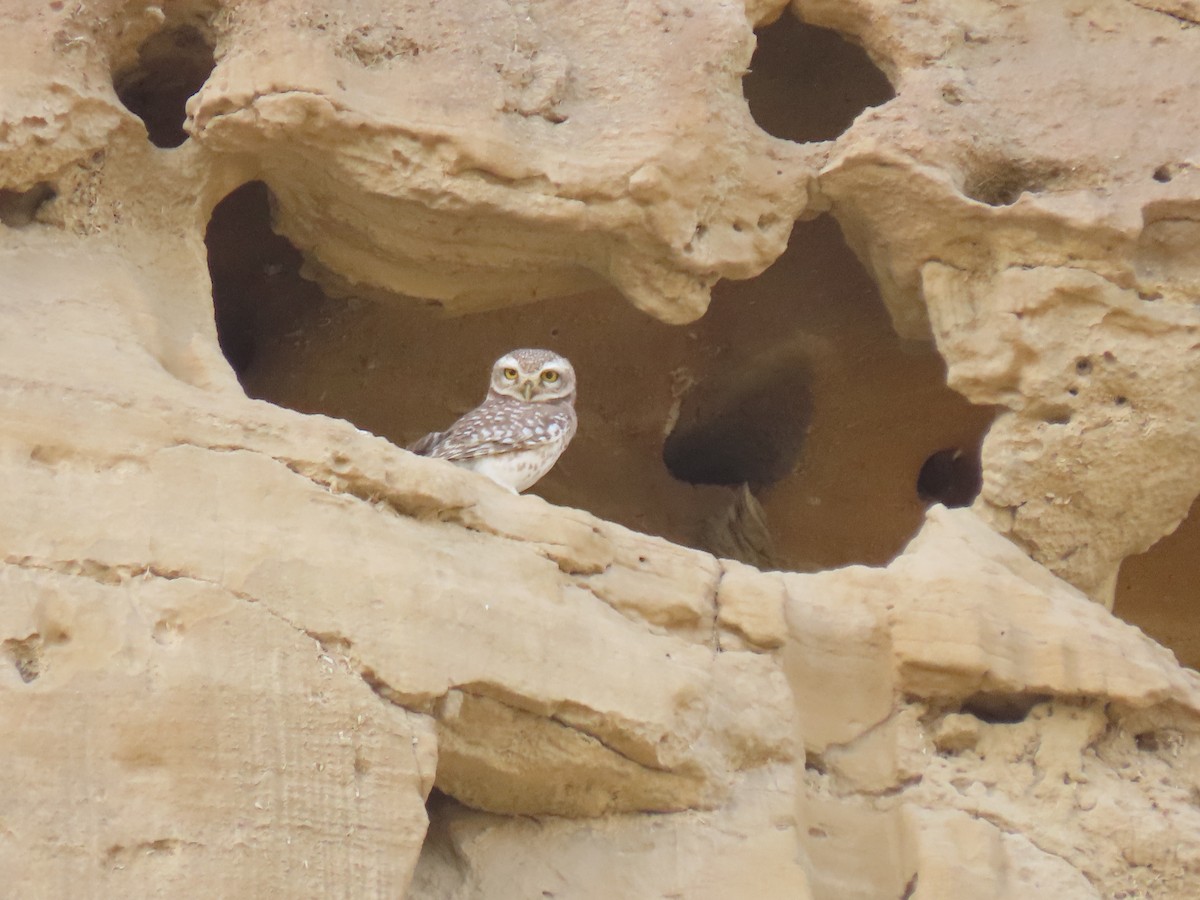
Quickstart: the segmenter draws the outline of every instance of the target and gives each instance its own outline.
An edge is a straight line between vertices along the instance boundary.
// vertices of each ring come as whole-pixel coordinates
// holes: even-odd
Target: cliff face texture
[[[1184,521],[1200,487],[1200,7],[1186,0],[914,0],[659,0],[406,2],[14,0],[0,12],[8,40],[0,65],[0,865],[9,897],[779,898],[784,900],[1200,897],[1200,676],[1200,516]],[[397,449],[475,404],[494,357],[515,346],[550,346],[571,357],[580,375],[580,437],[534,495],[515,497],[476,475]]]

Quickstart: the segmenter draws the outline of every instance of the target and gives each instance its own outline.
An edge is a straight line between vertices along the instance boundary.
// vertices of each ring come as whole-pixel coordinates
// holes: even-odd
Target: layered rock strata
[[[544,4],[227,3],[28,2],[1,13],[19,35],[0,65],[0,484],[0,693],[0,867],[14,896],[177,896],[198,886],[220,896],[609,897],[1188,897],[1200,879],[1200,677],[1108,610],[1119,564],[1178,525],[1195,496],[1195,164],[1189,115],[1200,30],[1183,4],[794,3]],[[983,491],[972,509],[931,508],[920,532],[891,564],[812,573],[767,572],[494,485],[339,420],[248,398],[218,343],[204,232],[216,203],[253,179],[271,188],[277,224],[328,294],[382,305],[426,297],[459,314],[612,284],[641,309],[670,323],[700,316],[716,279],[754,277],[782,252],[795,219],[830,211],[875,280],[901,334],[935,340],[956,389],[1000,410],[983,446]],[[792,13],[861,42],[897,91],[835,142],[797,145],[759,130],[739,91],[758,25]],[[173,98],[206,71],[187,107],[187,139],[172,150]]]

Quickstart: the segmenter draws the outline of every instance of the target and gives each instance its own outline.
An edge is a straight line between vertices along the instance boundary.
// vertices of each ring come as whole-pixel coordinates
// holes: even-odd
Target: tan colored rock
[[[582,28],[571,4],[443,3],[434,11],[364,1],[330,12],[300,1],[234,10],[221,23],[229,37],[211,79],[189,105],[197,140],[262,171],[279,200],[279,228],[332,278],[439,300],[458,312],[576,292],[606,278],[616,284],[641,307],[671,321],[688,321],[703,313],[715,278],[756,275],[782,251],[790,226],[807,201],[800,149],[756,128],[740,95],[740,81],[754,45],[740,4],[597,5]],[[348,128],[360,132],[358,153],[335,152]],[[320,181],[304,177],[312,165],[326,170]],[[469,231],[471,252],[460,250]],[[592,52],[599,37],[607,52]]]
[[[8,892],[34,898],[77,893],[84,884],[94,896],[177,896],[197,889],[229,896],[308,895],[326,890],[364,896],[393,892],[408,881],[427,822],[422,802],[437,768],[437,743],[429,717],[380,702],[353,670],[292,624],[218,586],[152,570],[119,570],[90,559],[60,566],[8,557],[3,571],[2,656],[24,664],[0,666],[0,721],[6,749],[0,791],[6,799],[0,853]]]
[[[911,896],[974,896],[991,877],[985,896],[1022,896],[1054,886],[1072,897],[1135,895],[1185,897],[1200,865],[1191,836],[1200,832],[1200,813],[1189,799],[1200,782],[1195,761],[1200,730],[1200,675],[1180,668],[1168,652],[1052,576],[967,510],[948,512],[935,507],[921,536],[886,570],[861,569],[789,578],[789,622],[796,638],[811,614],[812,595],[836,580],[848,620],[874,620],[876,639],[896,676],[891,707],[880,722],[864,722],[840,658],[812,656],[807,668],[791,667],[808,752],[805,805],[806,845],[815,866],[815,897],[889,896],[915,884]],[[846,708],[812,701],[818,685],[846,692]],[[856,662],[860,644],[850,640],[847,655]],[[846,721],[858,722],[857,733],[847,734]],[[860,662],[861,684],[872,685]],[[1152,861],[1140,869],[1130,858]]]
[[[1063,2],[996,8],[950,2],[923,4],[798,0],[795,7],[813,21],[854,33],[899,88],[897,99],[855,122],[818,180],[850,242],[874,273],[899,331],[916,336],[930,329],[948,363],[950,383],[974,401],[1004,407],[985,443],[985,485],[977,505],[995,528],[1016,538],[1038,561],[1110,606],[1121,559],[1144,550],[1179,524],[1200,488],[1195,427],[1198,394],[1191,357],[1196,335],[1198,176],[1192,102],[1200,33],[1177,5]],[[1066,109],[1093,113],[1064,119]]]
[[[721,815],[697,812],[674,816],[616,816],[601,820],[511,819],[483,814],[442,799],[433,805],[431,830],[416,871],[411,896],[455,900],[498,896],[537,897],[547,894],[583,898],[678,896],[706,900],[739,896],[792,900],[810,897],[808,875],[796,849],[795,817],[789,801],[793,781],[787,772],[772,768],[738,786],[729,809]]]
[[[787,639],[787,625],[785,620],[786,590],[780,577],[766,577],[756,569],[732,560],[721,560],[722,573],[716,596],[716,624],[722,631],[720,638],[722,646],[736,649],[735,640],[752,647],[771,650],[781,647]]]
[[[1188,4],[1062,1],[1042,4],[796,0],[790,7],[865,46],[894,83],[896,98],[862,115],[839,140],[800,147],[755,126],[741,95],[753,24],[781,13],[781,3],[20,3],[0,14],[16,36],[0,64],[0,869],[21,896],[844,898],[1190,897],[1200,881],[1200,676],[1098,602],[1108,601],[1122,559],[1147,547],[1182,520],[1197,493],[1194,109],[1199,32]],[[812,257],[839,253],[832,226],[801,228],[769,294],[669,333],[665,324],[592,316],[620,298],[592,289],[603,281],[665,323],[699,315],[718,278],[750,278],[782,253],[796,217],[829,209],[876,281],[898,331],[910,339],[934,338],[955,389],[1000,411],[983,450],[984,491],[972,510],[932,507],[907,549],[887,565],[768,573],[642,532],[698,536],[733,490],[668,483],[659,466],[663,438],[749,384],[787,399],[798,477],[740,488],[793,568],[828,568],[827,559],[885,562],[922,512],[915,475],[931,450],[906,431],[927,413],[936,448],[969,444],[972,423],[926,348],[883,341],[857,307],[818,312],[869,291],[866,277],[806,280]],[[554,499],[586,497],[592,512],[516,496],[444,462],[413,457],[396,446],[473,385],[473,358],[485,343],[553,332],[547,310],[583,331],[597,404],[584,420],[607,440],[564,460]],[[251,297],[294,326],[279,329],[272,368],[257,374],[277,386],[291,376],[316,396],[302,412],[250,398],[221,353],[204,235],[215,205],[257,178],[270,185],[277,224],[324,290],[318,303],[245,248]],[[437,344],[411,311],[418,297],[460,313],[591,290],[526,314],[440,326]],[[339,396],[390,410],[359,428],[320,404],[322,370],[290,372],[286,363],[336,358]],[[356,339],[425,370],[368,380]],[[861,473],[858,511],[839,501],[831,460]],[[884,357],[898,370],[893,380],[862,361]]]
[[[964,896],[999,900],[1046,896],[1086,900],[1102,896],[1082,874],[1061,859],[1040,849],[1023,836],[1010,834],[986,820],[955,812],[912,810],[906,818],[911,830],[913,862],[919,875],[912,882],[912,898]]]

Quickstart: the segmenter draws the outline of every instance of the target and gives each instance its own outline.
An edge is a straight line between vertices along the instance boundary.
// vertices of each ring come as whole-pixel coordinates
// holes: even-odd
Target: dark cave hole
[[[315,284],[301,277],[302,254],[286,239],[272,230],[272,197],[264,182],[256,181],[241,186],[222,200],[213,211],[205,236],[213,291],[214,313],[219,344],[236,375],[245,384],[244,377],[254,362],[260,340],[276,331],[281,321],[292,321],[297,329],[302,329],[306,314],[318,310],[325,296]]]
[[[185,129],[187,100],[200,90],[215,66],[214,47],[199,27],[191,23],[170,24],[151,35],[140,45],[134,63],[113,74],[114,89],[120,101],[145,124],[150,141],[158,148],[171,148],[181,146],[189,137]]]
[[[743,80],[743,91],[757,124],[773,136],[795,142],[811,142],[837,139],[865,109],[883,104],[895,97],[891,85],[862,48],[851,43],[834,31],[806,24],[790,13],[785,13],[778,21],[757,32],[757,46],[749,71]]]
[[[826,775],[828,770],[826,761],[821,753],[811,752],[806,751],[805,756],[805,768],[806,772],[812,772],[818,775]]]
[[[929,456],[920,469],[916,485],[917,494],[923,502],[930,504],[939,503],[950,508],[970,506],[982,488],[982,466],[979,446],[963,448],[959,447],[942,449]]]
[[[0,189],[0,223],[8,227],[17,228],[28,226],[36,221],[37,215],[42,206],[56,197],[56,191],[53,185],[48,182],[39,182],[29,189],[22,191],[7,189]]]
[[[1139,751],[1148,752],[1158,752],[1162,747],[1163,742],[1159,738],[1158,734],[1153,731],[1140,732],[1134,736],[1136,746]]]
[[[427,815],[431,823],[439,820],[449,807],[459,805],[457,801],[435,786],[430,791],[425,803]]]
[[[749,484],[756,489],[770,485],[792,474],[800,457],[811,412],[810,378],[802,361],[789,356],[779,360],[751,361],[732,374],[725,371],[717,385],[701,383],[686,396],[679,422],[664,442],[662,460],[673,477],[690,484],[723,485]]]
[[[1023,693],[989,692],[985,691],[974,694],[963,701],[960,708],[961,713],[972,715],[981,721],[991,724],[1016,724],[1025,720],[1036,706],[1049,700],[1049,695],[1033,693]]]

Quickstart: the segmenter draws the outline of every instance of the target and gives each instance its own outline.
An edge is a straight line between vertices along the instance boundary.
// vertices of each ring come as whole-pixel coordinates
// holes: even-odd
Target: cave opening
[[[750,545],[755,551],[739,558],[760,566],[812,571],[857,563],[886,564],[916,532],[930,503],[968,505],[980,488],[979,448],[995,412],[973,405],[946,385],[945,364],[930,342],[902,340],[896,333],[875,284],[854,255],[831,216],[796,224],[787,251],[754,280],[718,283],[711,308],[699,324],[702,354],[678,401],[676,421],[663,447],[664,466],[676,477],[696,484],[724,484],[724,505],[708,515],[700,544],[715,551]]]
[[[134,58],[113,72],[113,85],[120,102],[144,123],[150,142],[158,148],[173,148],[182,145],[189,137],[185,129],[187,100],[201,89],[215,67],[214,45],[207,35],[204,17],[198,13],[181,19],[177,13],[164,19],[162,26],[142,41]]]
[[[1200,618],[1196,614],[1198,594],[1196,585],[1200,584],[1200,497],[1192,505],[1187,516],[1175,531],[1161,539],[1145,552],[1126,558],[1121,564],[1115,592],[1114,614],[1138,627],[1151,637],[1173,651],[1181,664],[1200,670]]]
[[[57,191],[53,184],[42,181],[25,190],[0,189],[0,224],[12,228],[23,228],[38,221],[38,215],[44,205],[56,197]]]
[[[981,491],[983,478],[981,456],[982,434],[979,441],[967,446],[946,448],[936,451],[924,462],[918,474],[916,488],[919,497],[928,504],[938,503],[951,508],[970,506]]]
[[[571,358],[579,377],[579,433],[556,467],[530,491],[554,503],[581,508],[628,527],[762,566],[812,571],[856,563],[885,564],[920,528],[925,508],[960,482],[921,493],[920,474],[930,457],[947,448],[978,448],[993,411],[972,405],[946,385],[944,363],[931,344],[898,338],[874,284],[829,216],[797,224],[785,255],[756,279],[719,282],[708,314],[688,326],[670,326],[648,318],[610,288],[457,318],[420,298],[327,292],[302,274],[303,255],[272,228],[274,202],[266,185],[255,181],[229,194],[214,210],[206,236],[220,346],[247,394],[294,410],[343,418],[402,447],[447,424],[482,400],[492,360],[515,347],[547,347]]]
[[[693,484],[736,486],[744,483],[759,491],[788,476],[796,468],[802,451],[811,407],[809,384],[811,380],[803,354],[785,353],[746,360],[731,377],[719,377],[688,392],[677,423],[663,443],[663,462],[674,478]]]
[[[317,285],[301,276],[303,257],[290,241],[273,231],[272,195],[264,182],[254,181],[243,185],[225,197],[213,210],[205,236],[213,295],[215,321],[220,348],[249,395],[256,396],[252,384],[247,384],[260,342],[283,339],[279,329],[289,324],[300,335],[328,299]]]
[[[754,119],[763,130],[776,137],[799,143],[834,140],[846,130],[858,115],[868,108],[881,105],[894,97],[894,92],[886,77],[872,62],[864,50],[832,30],[810,25],[786,11],[777,21],[757,31],[757,46],[749,71],[743,80],[743,91]]]

